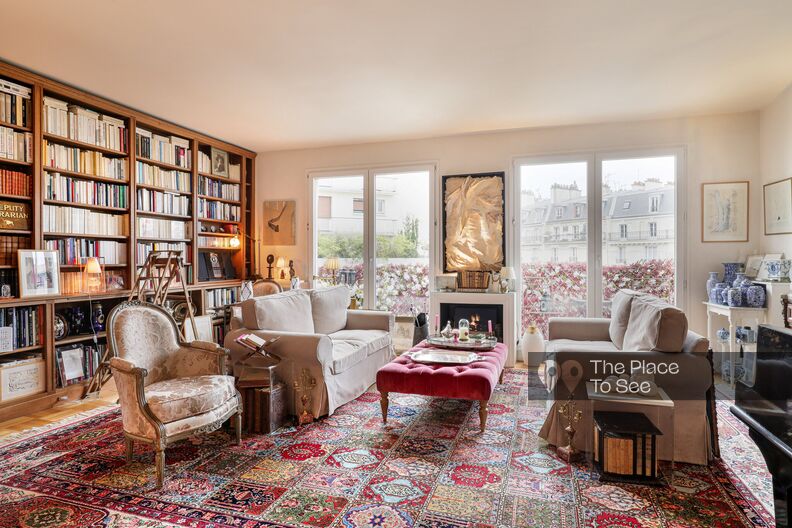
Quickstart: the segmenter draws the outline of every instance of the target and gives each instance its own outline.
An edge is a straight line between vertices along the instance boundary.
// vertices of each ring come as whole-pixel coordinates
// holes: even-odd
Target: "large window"
[[[427,311],[430,279],[432,226],[431,215],[431,196],[433,169],[429,167],[405,169],[371,169],[348,176],[337,173],[312,173],[315,210],[312,230],[314,234],[314,274],[326,278],[332,277],[332,270],[327,269],[326,260],[335,257],[342,268],[336,272],[337,280],[350,283],[363,307],[393,311],[398,315],[408,315],[413,306],[420,311]],[[330,196],[335,216],[328,221],[321,216],[323,196]]]
[[[537,323],[546,334],[547,319],[554,316],[609,316],[611,298],[620,288],[631,288],[652,293],[672,302],[677,302],[677,271],[679,260],[677,205],[677,182],[681,153],[673,151],[649,155],[588,155],[519,160],[516,165],[520,215],[520,256],[522,291],[522,321]]]

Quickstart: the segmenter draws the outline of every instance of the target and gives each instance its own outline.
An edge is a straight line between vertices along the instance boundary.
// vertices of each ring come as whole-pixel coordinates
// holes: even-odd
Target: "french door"
[[[335,274],[336,281],[350,284],[363,308],[393,311],[397,315],[408,315],[413,307],[419,311],[427,311],[431,277],[434,232],[432,213],[434,166],[412,166],[365,169],[356,171],[312,173],[313,211],[311,257],[314,276],[327,278]]]
[[[517,231],[516,242],[520,261],[522,292],[522,322],[538,324],[546,334],[548,318],[556,316],[591,317],[609,316],[611,299],[618,289],[628,288],[652,293],[673,303],[682,304],[678,280],[684,259],[684,233],[680,186],[683,153],[678,148],[648,151],[602,153],[518,159],[515,163],[514,191]]]

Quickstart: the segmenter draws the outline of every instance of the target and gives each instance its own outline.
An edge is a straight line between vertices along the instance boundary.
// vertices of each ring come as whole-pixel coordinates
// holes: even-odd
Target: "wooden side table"
[[[730,356],[730,382],[732,389],[735,385],[736,362],[739,352],[739,348],[735,336],[735,331],[738,326],[742,326],[747,322],[754,323],[758,331],[758,325],[766,322],[767,316],[767,308],[737,307],[732,307],[725,305],[711,303],[706,301],[702,303],[706,306],[707,312],[707,336],[710,342],[711,347],[715,350],[714,344],[718,342],[715,320],[715,316],[722,316],[727,318],[729,326],[729,337],[726,351]]]

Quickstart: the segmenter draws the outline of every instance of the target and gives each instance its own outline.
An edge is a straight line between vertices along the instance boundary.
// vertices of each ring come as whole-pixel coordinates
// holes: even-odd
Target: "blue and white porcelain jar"
[[[722,264],[724,268],[724,273],[723,282],[724,282],[731,286],[736,278],[738,272],[744,272],[744,264],[740,262],[727,262]]]
[[[714,304],[722,304],[722,293],[727,287],[726,283],[717,283],[711,291],[709,301]]]
[[[746,278],[746,277],[744,272],[741,271],[736,273],[736,277],[732,283],[732,287],[739,288],[741,287],[743,282]]]
[[[737,287],[732,287],[727,290],[727,302],[728,306],[733,307],[739,307],[743,305],[743,298],[741,289]]]
[[[756,308],[760,308],[764,307],[766,300],[766,293],[765,289],[762,285],[754,284],[749,287],[747,291],[745,300],[746,304],[750,307]]]
[[[729,338],[729,331],[725,328],[720,328],[716,333],[717,336],[719,340],[723,341],[727,341]]]
[[[709,277],[706,283],[706,287],[707,297],[709,298],[711,292],[714,287],[719,281],[718,272],[709,272]]]

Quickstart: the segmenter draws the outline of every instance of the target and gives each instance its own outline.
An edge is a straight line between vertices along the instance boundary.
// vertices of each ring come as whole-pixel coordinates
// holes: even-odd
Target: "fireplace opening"
[[[460,319],[466,319],[470,322],[471,332],[487,332],[488,328],[488,321],[492,321],[493,332],[499,342],[503,342],[503,305],[475,304],[450,303],[440,303],[440,327],[444,327],[447,321],[451,321],[452,327],[457,328]]]

